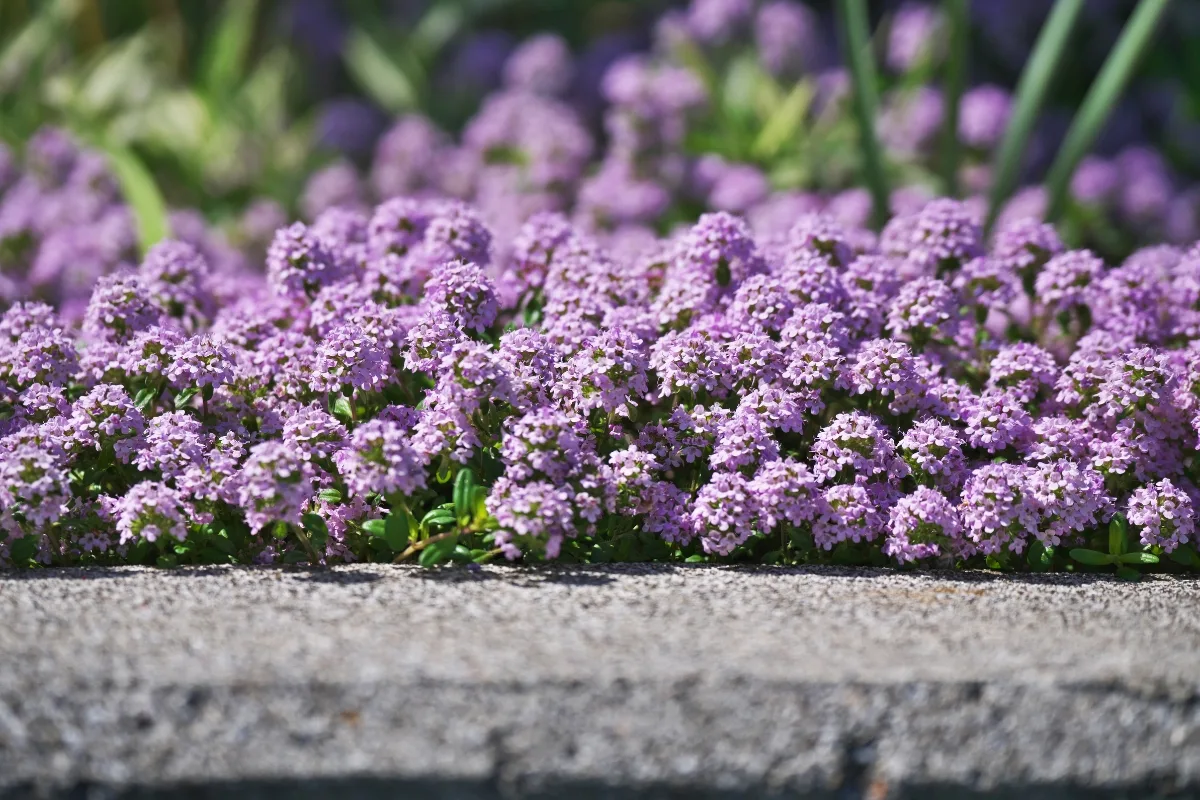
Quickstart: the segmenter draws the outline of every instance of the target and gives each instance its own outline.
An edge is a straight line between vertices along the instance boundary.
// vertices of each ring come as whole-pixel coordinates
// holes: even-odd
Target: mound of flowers
[[[510,242],[497,243],[475,210],[461,201],[398,197],[366,212],[335,208],[275,233],[262,274],[215,272],[195,247],[175,240],[157,244],[139,266],[99,278],[77,326],[40,301],[16,302],[0,317],[0,375],[4,420],[0,451],[0,556],[8,564],[301,562],[522,559],[900,563],[1045,569],[1083,563],[1151,563],[1172,569],[1194,564],[1197,430],[1200,421],[1200,248],[1151,247],[1112,267],[1086,251],[1066,251],[1052,227],[1030,219],[1010,223],[988,243],[970,206],[942,198],[890,222],[879,236],[815,215],[800,216],[786,235],[757,240],[741,218],[719,211],[631,253],[618,253],[556,213],[535,214]]]

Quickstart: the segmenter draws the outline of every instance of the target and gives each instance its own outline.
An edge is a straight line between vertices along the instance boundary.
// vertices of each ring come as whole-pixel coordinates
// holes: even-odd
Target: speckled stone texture
[[[331,569],[51,570],[0,575],[0,797],[759,797],[1091,797],[1200,796],[1200,582],[1159,577],[1132,584],[1085,576],[1016,577],[823,569],[745,569],[668,566],[466,570],[368,566]]]

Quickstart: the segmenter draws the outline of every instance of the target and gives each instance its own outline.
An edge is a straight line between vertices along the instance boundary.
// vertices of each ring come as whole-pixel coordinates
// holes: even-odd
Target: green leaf
[[[1156,29],[1171,0],[1140,0],[1083,101],[1066,135],[1056,158],[1047,175],[1045,183],[1048,197],[1046,219],[1052,222],[1057,221],[1065,207],[1072,177],[1078,164],[1091,148],[1133,75],[1140,60],[1152,42]]]
[[[811,80],[804,79],[797,82],[789,93],[766,120],[752,147],[753,154],[758,158],[772,158],[790,140],[796,136],[816,94],[815,84]]]
[[[457,535],[453,535],[444,539],[434,542],[422,550],[418,562],[423,567],[431,567],[441,563],[451,557],[457,547],[458,541]]]
[[[943,5],[949,29],[949,48],[944,85],[944,113],[942,143],[942,178],[945,192],[952,197],[958,194],[958,176],[960,145],[958,130],[960,101],[965,85],[968,66],[970,27],[968,0],[944,0]]]
[[[405,550],[409,545],[411,537],[410,517],[406,509],[401,505],[392,508],[385,521],[383,536],[391,549],[398,552]]]
[[[1195,568],[1200,567],[1200,558],[1195,549],[1191,544],[1185,544],[1179,546],[1169,554],[1169,558],[1173,561],[1181,565]]]
[[[103,146],[114,175],[121,187],[122,193],[136,220],[141,254],[145,254],[150,247],[170,235],[167,207],[165,201],[154,180],[153,176],[133,151],[124,147],[110,143]]]
[[[420,525],[421,530],[427,532],[434,526],[452,525],[455,521],[455,517],[452,511],[439,508],[429,511],[423,518]]]
[[[344,397],[338,397],[333,406],[332,411],[333,415],[347,421],[352,419],[352,410],[348,399]]]
[[[476,486],[472,489],[471,502],[473,511],[474,521],[477,525],[481,525],[488,517],[488,512],[486,506],[486,502],[488,495],[488,491],[486,487],[480,486]]]
[[[281,540],[286,538],[289,534],[289,529],[287,524],[281,521],[274,522],[272,529],[272,533],[274,537]]]
[[[134,405],[140,411],[144,411],[155,399],[160,392],[154,388],[144,388],[134,397]]]
[[[310,539],[315,547],[319,548],[323,547],[328,540],[329,536],[328,528],[324,519],[320,516],[314,513],[307,513],[302,516],[302,523],[305,529],[309,533]]]
[[[1120,556],[1126,552],[1128,548],[1128,524],[1124,515],[1118,512],[1112,517],[1109,527],[1109,553],[1115,556]]]
[[[27,565],[36,556],[38,549],[38,544],[37,537],[31,535],[27,535],[12,542],[9,547],[9,552],[10,558],[14,564]]]
[[[1022,168],[1028,139],[1039,117],[1046,98],[1067,49],[1068,40],[1083,7],[1085,0],[1057,0],[1039,35],[1033,51],[1018,82],[1010,120],[995,161],[995,176],[990,196],[987,226],[991,228],[1004,204],[1015,188]]]
[[[1044,572],[1049,570],[1053,564],[1054,548],[1046,548],[1039,540],[1030,545],[1027,555],[1027,562],[1033,571]]]
[[[309,562],[310,558],[308,554],[302,550],[293,550],[285,553],[283,557],[283,563],[291,565],[294,564]]]
[[[362,524],[362,530],[372,536],[382,537],[386,538],[386,521],[382,519],[372,519]]]
[[[1081,548],[1076,548],[1068,551],[1071,558],[1081,563],[1093,566],[1101,566],[1114,563],[1115,559],[1112,555],[1093,550]]]
[[[339,503],[342,499],[342,493],[336,489],[325,489],[318,492],[318,498],[329,503]]]
[[[435,476],[438,483],[444,484],[449,482],[453,476],[452,466],[450,461],[447,457],[443,456],[440,462]]]
[[[1134,552],[1125,554],[1120,557],[1120,561],[1125,564],[1157,564],[1160,560],[1158,556],[1151,553],[1143,552]]]
[[[195,387],[190,387],[181,391],[174,399],[174,405],[176,409],[182,409],[188,406],[192,399],[199,393],[199,389]]]
[[[453,501],[455,514],[459,524],[464,527],[470,522],[473,510],[472,504],[474,484],[474,475],[470,468],[461,468],[458,473],[455,480],[453,491]]]
[[[707,559],[704,555],[700,554],[696,554],[689,556],[685,559],[685,563],[705,563]]]
[[[348,71],[351,76],[380,107],[394,114],[413,108],[417,103],[419,93],[410,76],[395,62],[372,36],[358,28],[353,28],[346,35],[342,48],[343,57]]]
[[[175,568],[179,566],[178,558],[173,554],[162,554],[157,557],[156,564],[159,568],[168,569]]]
[[[218,102],[231,95],[245,71],[246,63],[254,33],[259,4],[258,0],[226,0],[217,19],[215,31],[207,39],[208,43],[203,52],[200,83],[207,94],[210,102]]]
[[[1124,566],[1120,566],[1116,571],[1117,577],[1129,581],[1137,581],[1141,579],[1141,574],[1136,570],[1132,568]]]
[[[853,107],[858,126],[859,140],[865,180],[873,199],[872,223],[878,229],[885,223],[889,212],[889,192],[883,164],[883,156],[877,139],[875,127],[878,102],[878,86],[873,58],[870,47],[870,34],[866,0],[836,0],[835,7],[842,50],[846,54],[853,90]]]

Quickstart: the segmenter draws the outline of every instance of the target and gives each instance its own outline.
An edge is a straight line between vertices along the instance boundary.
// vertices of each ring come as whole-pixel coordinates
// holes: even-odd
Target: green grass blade
[[[1012,116],[996,158],[992,190],[989,200],[988,228],[992,226],[1004,203],[1015,189],[1029,137],[1042,108],[1054,76],[1066,52],[1066,46],[1084,4],[1083,0],[1057,0],[1042,30],[1018,83]]]
[[[248,54],[255,30],[259,0],[226,0],[217,22],[215,30],[202,57],[201,85],[210,99],[218,101],[231,95],[245,71]]]
[[[876,135],[875,122],[878,103],[878,86],[874,63],[870,47],[870,35],[866,0],[837,0],[835,7],[843,50],[847,55],[853,90],[853,105],[858,127],[865,178],[873,199],[872,221],[876,228],[882,227],[888,216],[889,196],[882,155]]]
[[[418,102],[418,91],[413,81],[373,38],[363,30],[355,28],[348,32],[343,49],[344,60],[352,77],[380,107],[392,113],[399,113],[413,108]]]
[[[946,65],[944,93],[945,114],[942,147],[942,178],[945,192],[952,197],[958,195],[958,172],[960,156],[960,144],[958,132],[960,102],[966,82],[969,51],[969,29],[968,0],[945,0],[944,7],[950,34],[950,48]]]
[[[120,145],[108,145],[104,148],[113,172],[121,187],[124,198],[131,208],[137,224],[140,249],[143,255],[151,246],[170,235],[167,207],[151,173],[134,152]]]
[[[1061,215],[1066,202],[1070,181],[1079,162],[1092,146],[1115,105],[1127,86],[1141,58],[1149,46],[1170,0],[1141,0],[1106,60],[1083,102],[1049,171],[1046,182],[1048,197],[1047,218],[1052,221]]]

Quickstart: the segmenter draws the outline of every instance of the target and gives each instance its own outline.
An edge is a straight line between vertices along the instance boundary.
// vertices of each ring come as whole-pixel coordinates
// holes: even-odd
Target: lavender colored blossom
[[[297,222],[277,232],[267,252],[267,279],[274,292],[285,297],[299,299],[312,296],[324,286],[334,283],[342,278],[341,266],[327,248],[324,242],[302,223]]]
[[[184,341],[172,348],[167,356],[168,364],[163,372],[174,387],[181,389],[190,388],[216,388],[233,379],[233,359],[231,351],[223,345],[214,341],[206,335],[200,335]]]
[[[902,498],[891,509],[887,523],[887,538],[881,550],[902,564],[943,555],[969,555],[972,548],[964,540],[959,512],[945,495],[930,487],[918,487],[916,491]]]
[[[760,6],[754,21],[755,40],[761,62],[768,71],[777,77],[791,77],[817,65],[820,56],[822,34],[816,14],[805,4],[791,0],[771,0]]]
[[[67,471],[52,452],[33,443],[17,445],[10,451],[0,452],[0,509],[7,514],[19,514],[30,528],[29,532],[40,532],[40,529],[55,522],[66,513],[71,494]]]
[[[888,315],[888,330],[894,337],[908,340],[919,350],[929,343],[952,338],[957,331],[958,311],[958,301],[952,289],[943,281],[925,276],[906,284],[892,302]]]
[[[751,493],[757,503],[759,527],[766,533],[782,525],[799,526],[812,521],[821,510],[821,497],[817,479],[805,464],[790,458],[766,461],[756,472],[751,482]]]
[[[481,333],[491,326],[497,316],[497,304],[495,288],[479,266],[473,263],[458,261],[449,261],[434,269],[425,288],[426,299],[430,306],[445,311],[463,330]]]
[[[542,34],[528,38],[509,57],[504,68],[505,83],[512,88],[547,95],[561,95],[569,86],[572,79],[572,61],[570,49],[562,38],[554,34]]]
[[[317,346],[313,355],[311,380],[313,388],[318,391],[336,393],[349,389],[361,391],[379,391],[391,377],[392,371],[387,352],[378,341],[366,335],[360,327],[350,324],[335,327]]]
[[[234,484],[234,500],[244,513],[251,530],[256,531],[273,522],[282,522],[298,526],[303,508],[315,493],[315,474],[311,463],[303,459],[297,449],[280,440],[270,440],[254,445],[240,471],[230,479]]]
[[[999,452],[1011,446],[1020,447],[1030,436],[1032,425],[1032,418],[1015,392],[1002,390],[988,390],[968,404],[964,418],[967,441],[973,447],[982,449],[991,454]]]
[[[746,542],[753,532],[754,521],[758,511],[758,506],[749,478],[738,472],[716,472],[710,481],[700,488],[693,507],[689,514],[689,523],[700,540],[705,552],[721,555],[728,555],[738,546]]]
[[[154,245],[148,252],[138,272],[155,305],[164,310],[167,316],[183,320],[192,327],[196,327],[208,320],[214,311],[214,300],[209,289],[210,269],[205,257],[192,245],[180,241],[167,240]]]
[[[1062,459],[1040,463],[1028,476],[1026,487],[1029,495],[1039,508],[1038,539],[1047,547],[1069,543],[1081,533],[1106,521],[1111,515],[1112,500],[1106,494],[1103,475],[1090,467],[1082,466],[1073,461]]]
[[[637,335],[620,328],[614,328],[606,331],[588,342],[567,361],[561,380],[555,387],[554,393],[567,407],[584,414],[596,409],[611,415],[630,417],[632,407],[637,407],[649,391],[648,375],[649,359],[647,348]]]
[[[190,469],[205,463],[207,452],[212,443],[213,438],[200,421],[186,412],[177,411],[162,414],[151,419],[145,429],[144,444],[132,460],[140,471],[158,471],[165,482],[176,480]]]
[[[98,282],[89,301],[83,323],[83,330],[95,339],[113,341],[120,343],[128,340],[136,333],[159,323],[164,311],[154,300],[149,287],[138,276],[126,273],[102,277]]]
[[[1049,260],[1062,254],[1065,248],[1054,227],[1033,217],[1015,219],[997,231],[990,255],[991,259],[998,261],[1022,277],[1041,273]]]
[[[542,407],[508,422],[500,453],[506,465],[506,474],[515,481],[545,480],[557,486],[594,467],[597,462],[592,446],[584,437],[585,426],[576,418],[550,407]]]
[[[113,504],[113,514],[121,543],[139,540],[154,542],[169,536],[181,542],[186,540],[188,533],[187,526],[195,514],[177,490],[159,482],[145,481],[135,485],[121,498]]]
[[[947,423],[935,418],[926,418],[913,424],[898,443],[898,451],[920,483],[927,482],[940,489],[953,490],[961,486],[967,476],[966,461],[962,450],[964,442],[959,433]]]
[[[1064,252],[1051,258],[1037,275],[1035,288],[1037,299],[1053,313],[1060,314],[1085,305],[1089,289],[1104,271],[1104,262],[1086,250]]]
[[[952,285],[968,303],[987,309],[1003,309],[1016,298],[1021,289],[1017,274],[1013,270],[1004,260],[990,257],[979,257],[968,261],[954,278]]]
[[[1012,109],[1012,97],[1006,90],[998,86],[987,84],[975,87],[964,93],[960,102],[958,133],[961,140],[970,147],[988,150],[996,146],[1006,130]]]
[[[488,499],[488,508],[499,524],[496,541],[510,559],[520,555],[522,546],[527,548],[539,544],[548,558],[557,558],[565,538],[574,538],[577,532],[573,494],[570,489],[542,481],[520,484],[503,479],[497,483]]]
[[[843,542],[861,543],[874,541],[884,532],[885,520],[867,488],[861,482],[831,486],[825,489],[820,498],[820,512],[811,525],[816,546],[828,551]]]
[[[1059,369],[1053,356],[1041,347],[1025,342],[1019,342],[1000,347],[991,362],[988,382],[989,386],[1011,391],[1025,403],[1031,402],[1042,392],[1050,392],[1057,383]]]
[[[905,3],[897,12],[892,20],[888,38],[887,63],[893,70],[906,71],[914,67],[922,60],[931,56],[937,49],[937,40],[942,21],[937,11],[930,5],[919,3]]]
[[[1032,469],[1022,465],[1002,463],[982,466],[972,473],[963,487],[960,510],[966,536],[985,554],[999,553],[1006,548],[1017,553],[1023,552],[1030,535],[1036,534],[1038,521],[1037,504],[1030,495],[1028,487]]]
[[[894,443],[879,420],[867,414],[855,411],[836,415],[818,434],[812,448],[814,474],[823,482],[830,482],[840,477],[852,476],[864,479],[879,476],[889,480],[898,480],[910,473],[907,464],[897,456]]]
[[[282,440],[294,447],[302,459],[309,461],[317,460],[322,461],[333,456],[345,446],[347,437],[346,427],[339,421],[325,410],[316,405],[309,405],[286,417],[282,429]]]
[[[427,463],[413,446],[408,431],[400,424],[390,420],[376,419],[367,422],[355,429],[346,447],[333,455],[337,468],[351,493],[356,496],[365,496],[374,492],[386,497],[396,495],[411,496],[426,486]]]
[[[733,415],[720,426],[715,447],[709,461],[715,471],[754,471],[759,465],[778,459],[780,447],[771,434],[772,423],[751,405],[741,405]]]
[[[1165,478],[1157,482],[1142,486],[1133,492],[1128,501],[1128,519],[1132,524],[1141,528],[1140,540],[1143,545],[1160,547],[1167,553],[1173,552],[1179,545],[1191,541],[1195,533],[1195,517],[1192,500],[1186,492],[1176,487],[1171,480]]]
[[[73,404],[68,428],[70,445],[73,450],[92,450],[98,453],[111,451],[120,463],[130,463],[143,444],[142,436],[145,429],[145,419],[122,386],[103,384],[92,389]]]

